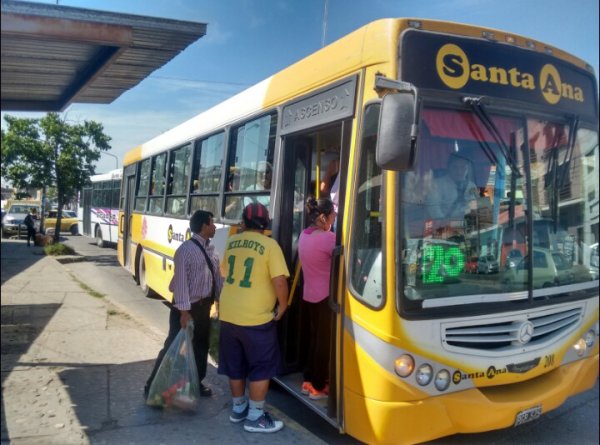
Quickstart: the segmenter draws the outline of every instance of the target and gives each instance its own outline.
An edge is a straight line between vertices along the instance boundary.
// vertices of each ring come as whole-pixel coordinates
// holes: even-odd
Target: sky
[[[207,33],[164,66],[110,104],[72,104],[64,112],[70,121],[94,120],[103,124],[105,133],[112,137],[110,155],[102,155],[96,166],[96,173],[103,173],[122,166],[122,159],[126,152],[185,121],[321,48],[323,43],[328,44],[376,19],[394,17],[428,18],[479,25],[525,36],[565,50],[586,61],[598,76],[599,60],[599,0],[281,0],[36,0],[40,2],[92,9],[207,23]],[[16,117],[42,117],[44,113],[27,113],[7,112]],[[1,125],[5,128],[4,112]]]

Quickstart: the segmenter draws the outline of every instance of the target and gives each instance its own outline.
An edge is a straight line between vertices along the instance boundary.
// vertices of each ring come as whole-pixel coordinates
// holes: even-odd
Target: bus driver
[[[432,190],[427,200],[428,211],[430,218],[435,219],[463,220],[465,213],[469,208],[470,202],[477,199],[478,195],[478,190],[476,186],[468,177],[470,163],[467,159],[456,154],[451,154],[448,161],[448,166],[444,175],[438,178],[434,179]]]

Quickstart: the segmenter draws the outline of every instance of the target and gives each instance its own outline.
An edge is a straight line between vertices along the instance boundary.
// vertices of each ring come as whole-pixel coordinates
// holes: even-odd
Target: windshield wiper
[[[511,169],[512,173],[515,177],[520,177],[522,176],[519,171],[512,153],[505,141],[503,139],[497,127],[487,113],[482,102],[482,97],[463,97],[462,101],[471,107],[473,111],[492,136],[498,145],[505,160]]]
[[[570,163],[571,163],[575,145],[576,138],[576,134],[578,130],[579,122],[579,116],[574,116],[569,123],[569,136],[567,150],[565,157],[563,161],[562,169],[558,183],[559,191],[564,184],[567,172],[570,168]]]
[[[558,134],[555,143],[552,148],[553,149],[554,171],[554,190],[552,191],[551,206],[551,213],[554,224],[554,230],[557,231],[559,226],[559,209],[560,195],[568,173],[572,159],[575,145],[577,131],[579,124],[579,120],[578,116],[574,116],[569,122],[569,135],[565,155],[562,163],[560,166],[558,161],[559,153],[560,138]]]

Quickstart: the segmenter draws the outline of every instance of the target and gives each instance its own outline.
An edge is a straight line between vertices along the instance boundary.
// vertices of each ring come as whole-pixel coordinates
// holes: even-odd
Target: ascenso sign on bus
[[[594,82],[592,77],[585,71],[561,61],[554,57],[510,45],[472,39],[452,37],[409,30],[403,37],[401,53],[401,79],[411,82],[420,88],[444,89],[479,95],[494,96],[551,106],[567,112],[594,117],[596,108]]]

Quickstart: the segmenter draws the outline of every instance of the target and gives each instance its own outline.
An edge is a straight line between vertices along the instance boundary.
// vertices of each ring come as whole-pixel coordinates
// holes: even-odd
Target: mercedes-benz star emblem
[[[531,341],[533,335],[534,329],[534,325],[529,320],[520,324],[517,336],[517,341],[522,344],[526,344]]]

